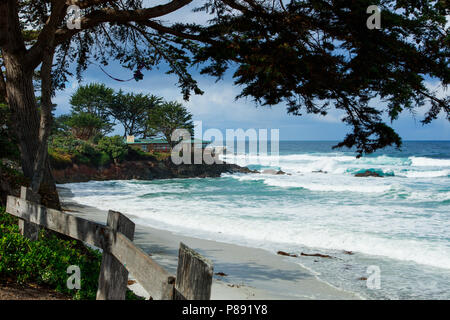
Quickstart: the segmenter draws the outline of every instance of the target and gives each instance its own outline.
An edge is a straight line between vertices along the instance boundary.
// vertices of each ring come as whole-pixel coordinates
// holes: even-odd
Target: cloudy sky
[[[348,131],[348,127],[341,122],[342,113],[332,109],[326,117],[313,115],[295,116],[286,114],[286,106],[282,104],[271,107],[258,107],[250,100],[240,99],[236,101],[235,96],[240,93],[240,88],[234,85],[232,78],[229,74],[224,80],[216,82],[214,78],[200,75],[194,72],[196,78],[205,94],[198,96],[192,96],[189,102],[184,101],[177,85],[175,76],[165,74],[164,70],[154,70],[144,72],[144,80],[140,81],[120,82],[113,80],[103,73],[97,65],[91,65],[85,74],[82,84],[93,82],[100,82],[116,90],[122,89],[127,92],[146,93],[160,96],[167,100],[177,100],[183,103],[194,116],[194,120],[201,120],[204,129],[217,128],[225,132],[225,129],[241,129],[255,128],[280,129],[280,140],[341,140]],[[420,123],[423,115],[420,111],[414,116],[408,112],[404,112],[398,121],[394,122],[393,126],[404,140],[450,140],[450,125],[443,115],[431,124],[424,126]],[[70,112],[69,98],[80,84],[73,78],[66,90],[58,92],[53,101],[57,104],[56,115]],[[105,69],[112,75],[120,79],[128,79],[132,77],[132,72],[119,66],[110,65]],[[116,133],[120,134],[124,131],[117,125]],[[430,87],[434,88],[439,87],[437,83],[430,83]],[[440,90],[442,95],[449,95],[448,91]]]
[[[177,80],[174,75],[166,75],[164,65],[160,70],[144,71],[144,81],[117,82],[113,80],[103,73],[97,65],[91,65],[85,74],[82,85],[92,82],[101,82],[116,90],[121,89],[127,92],[139,92],[152,94],[160,96],[167,100],[177,100],[184,103],[189,110],[194,116],[194,120],[201,120],[203,124],[203,129],[216,128],[225,133],[225,129],[241,129],[255,128],[280,129],[280,140],[341,140],[349,130],[347,126],[341,122],[342,113],[332,109],[326,117],[307,115],[299,117],[286,114],[286,105],[281,104],[270,108],[266,107],[256,107],[252,101],[243,99],[235,101],[235,96],[239,94],[240,88],[233,85],[233,80],[230,72],[221,82],[216,82],[214,78],[199,75],[196,69],[192,70],[195,78],[199,83],[201,88],[205,93],[201,96],[192,96],[189,102],[183,101],[180,91],[176,84]],[[424,126],[420,123],[426,108],[424,108],[413,115],[408,112],[404,112],[399,119],[392,124],[404,140],[450,140],[450,126],[443,114],[431,124]],[[58,105],[56,115],[70,112],[69,98],[80,84],[73,78],[65,90],[58,92],[53,102]],[[163,18],[162,22],[168,24],[173,21],[184,22],[196,21],[200,23],[206,21],[205,15],[201,13],[192,13],[190,6]],[[128,79],[132,77],[132,72],[126,69],[122,69],[119,65],[112,63],[104,69],[118,79]],[[428,81],[429,88],[438,90],[440,96],[446,96],[450,94],[450,90],[445,91],[437,82]],[[123,131],[118,125],[115,132],[121,135]]]

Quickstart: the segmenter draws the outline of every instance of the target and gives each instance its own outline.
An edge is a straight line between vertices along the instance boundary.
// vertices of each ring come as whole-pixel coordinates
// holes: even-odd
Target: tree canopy
[[[104,84],[96,83],[92,83],[78,87],[74,94],[71,96],[70,103],[74,112],[84,112],[93,114],[105,120],[109,119],[108,118],[107,109],[111,103],[113,98],[114,90],[105,86]]]
[[[192,137],[194,133],[194,126],[192,120],[192,116],[184,106],[180,103],[175,101],[164,102],[153,109],[149,115],[147,122],[147,135],[152,136],[160,134],[164,136],[172,148],[177,141],[172,141],[172,134],[177,129],[185,129],[189,131]]]
[[[130,135],[134,135],[136,136],[141,135],[145,136],[148,131],[146,122],[152,110],[162,103],[162,98],[152,95],[125,93],[121,90],[115,94],[112,102],[108,108],[109,115],[122,124],[124,128],[124,136]]]
[[[68,126],[71,131],[73,136],[78,139],[84,140],[88,140],[93,138],[97,135],[105,131],[105,128],[109,128],[110,124],[106,122],[101,118],[92,113],[86,112],[81,112],[77,113],[74,113],[65,119],[64,124]]]
[[[168,72],[177,75],[179,88],[187,100],[192,92],[201,95],[202,91],[190,73],[191,67],[198,66],[202,73],[222,78],[227,70],[232,70],[235,83],[243,89],[238,97],[248,97],[263,105],[287,104],[287,111],[295,115],[310,113],[325,115],[332,107],[342,110],[346,116],[342,119],[352,130],[338,146],[355,147],[360,154],[369,153],[389,145],[401,145],[401,139],[389,124],[405,110],[415,113],[419,110],[426,110],[422,123],[428,124],[442,114],[450,121],[449,96],[441,97],[427,86],[427,81],[434,81],[443,87],[449,84],[450,35],[445,21],[450,9],[447,0],[412,1],[398,0],[278,0],[173,0],[159,3],[137,0],[2,0],[0,4],[0,99],[8,102],[16,127],[24,173],[35,181],[33,189],[37,188],[42,177],[40,168],[45,164],[46,143],[50,129],[52,105],[51,98],[55,91],[64,87],[76,64],[75,75],[79,78],[92,62],[107,65],[112,59],[135,73],[154,69],[164,61],[170,67]],[[171,14],[191,4],[210,18],[208,23],[163,22]],[[68,28],[66,11],[72,4],[81,8],[80,28]],[[367,7],[377,4],[381,15],[381,29],[369,29]],[[38,114],[35,93],[38,87],[41,91],[41,108]]]

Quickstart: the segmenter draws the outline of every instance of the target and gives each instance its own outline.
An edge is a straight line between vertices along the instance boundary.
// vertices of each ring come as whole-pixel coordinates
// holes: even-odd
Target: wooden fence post
[[[191,248],[187,247],[184,243],[180,243],[179,255],[174,298],[176,300],[182,299],[193,300],[210,300],[213,272],[213,267],[212,262],[202,256]]]
[[[20,218],[18,224],[20,232],[23,236],[28,238],[33,241],[39,240],[38,239],[40,229],[39,225],[26,221]],[[21,186],[21,193],[20,197],[25,200],[39,204],[40,202],[40,195],[38,194],[33,193],[31,189],[23,186]]]
[[[114,256],[105,249],[103,252],[97,294],[97,300],[124,300],[126,294],[128,279],[128,271]],[[119,212],[111,211],[108,212],[107,225],[113,230],[121,233],[132,241],[134,237],[135,225],[133,222],[124,215]]]

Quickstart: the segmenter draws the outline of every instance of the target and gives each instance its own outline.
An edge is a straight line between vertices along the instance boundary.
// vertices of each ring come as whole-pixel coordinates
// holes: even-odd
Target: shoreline
[[[362,299],[357,294],[336,288],[316,277],[312,272],[296,263],[288,260],[292,258],[281,256],[263,249],[248,247],[185,236],[165,230],[158,229],[143,225],[136,224],[134,243],[151,255],[153,259],[171,273],[176,275],[179,243],[184,243],[212,261],[214,265],[214,273],[223,273],[227,276],[214,275],[211,296],[212,300],[293,300],[328,299],[335,300]],[[73,201],[69,189],[58,187],[58,191],[63,208],[73,214],[104,224],[107,216],[107,212],[94,207],[82,205]],[[148,293],[136,282],[128,287],[137,294],[148,299]],[[128,216],[133,220],[133,216]]]

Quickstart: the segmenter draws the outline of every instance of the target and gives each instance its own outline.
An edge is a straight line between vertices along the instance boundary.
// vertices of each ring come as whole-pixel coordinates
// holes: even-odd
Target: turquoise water
[[[332,259],[312,257],[287,258],[308,268],[321,279],[339,288],[356,292],[366,298],[401,299],[450,299],[450,142],[406,142],[401,150],[387,149],[370,156],[356,159],[353,152],[330,149],[334,142],[280,142],[279,157],[248,155],[226,155],[224,160],[260,170],[269,169],[283,170],[287,175],[259,174],[225,174],[220,178],[196,179],[179,179],[152,181],[115,181],[68,184],[78,202],[104,209],[113,209],[132,215],[136,222],[193,236],[261,248],[274,252],[281,250],[296,253],[319,253],[332,255]],[[380,271],[380,289],[368,289],[366,281],[359,278],[371,276],[367,271],[368,266],[377,266]],[[366,170],[376,171],[384,177],[357,178],[353,175]],[[343,251],[352,251],[351,256]]]

